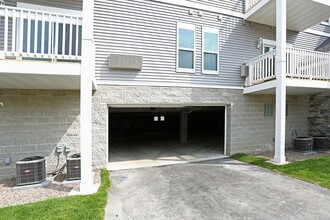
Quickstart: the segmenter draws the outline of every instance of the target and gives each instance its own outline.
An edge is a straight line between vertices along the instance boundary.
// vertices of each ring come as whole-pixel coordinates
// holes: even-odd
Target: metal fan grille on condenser
[[[293,148],[295,151],[306,152],[312,151],[312,138],[310,137],[294,137],[293,140]]]
[[[67,175],[66,179],[69,180],[77,180],[81,179],[81,163],[80,154],[75,154],[67,158]]]
[[[17,186],[33,184],[39,183],[44,181],[46,178],[45,158],[44,157],[36,156],[32,156],[23,159],[17,162],[16,163],[16,184]]]

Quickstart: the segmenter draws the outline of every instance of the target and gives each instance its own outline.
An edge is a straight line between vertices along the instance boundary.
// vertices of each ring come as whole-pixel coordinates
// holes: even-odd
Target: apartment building
[[[47,169],[51,171],[56,169],[58,157],[64,163],[65,153],[57,154],[57,146],[68,147],[70,153],[82,152],[82,191],[88,192],[91,182],[91,170],[103,167],[114,168],[135,161],[153,161],[156,155],[163,154],[162,161],[186,158],[187,161],[244,152],[250,152],[275,149],[274,162],[285,163],[285,146],[290,148],[293,132],[303,135],[329,135],[328,93],[330,86],[330,56],[327,47],[330,35],[330,3],[320,0],[287,1],[281,0],[235,0],[231,1],[159,0],[104,0],[84,1],[42,0],[22,1],[6,0],[0,8],[0,99],[4,106],[0,108],[0,141],[1,179],[15,174],[15,162],[29,155],[47,156]]]

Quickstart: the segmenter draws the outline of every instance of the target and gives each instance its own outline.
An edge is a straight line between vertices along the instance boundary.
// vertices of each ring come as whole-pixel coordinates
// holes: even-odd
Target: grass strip
[[[58,198],[50,199],[44,201],[22,205],[20,205],[2,208],[0,209],[0,213],[1,219],[12,220],[25,219],[23,220],[48,219],[62,219],[79,220],[84,219],[99,220],[104,219],[105,209],[107,201],[107,193],[110,186],[109,172],[106,170],[101,170],[101,177],[102,181],[98,190],[95,194],[89,195],[81,195]]]
[[[231,158],[244,162],[255,165],[274,171],[279,172],[298,179],[317,184],[323,187],[330,189],[330,156],[300,161],[292,162],[288,164],[284,165],[277,165],[269,163],[269,159],[260,157],[253,156],[248,154],[239,153],[232,156]]]

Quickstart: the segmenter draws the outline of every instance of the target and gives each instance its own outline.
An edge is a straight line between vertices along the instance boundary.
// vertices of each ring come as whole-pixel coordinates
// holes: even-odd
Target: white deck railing
[[[4,6],[0,6],[0,58],[10,57],[37,58],[73,60],[80,60],[81,54],[81,43],[82,21],[82,17],[73,16],[57,13],[48,12],[19,8]]]
[[[286,57],[286,76],[292,78],[302,79],[317,80],[323,80],[330,81],[330,54],[328,53],[319,52],[307,50],[292,48],[287,48]],[[266,53],[252,59],[246,64],[249,69],[249,75],[246,79],[245,86],[251,86],[257,84],[276,78],[275,63],[276,50]]]
[[[328,53],[314,51],[299,49],[291,48],[287,48],[287,76],[290,77],[303,79],[326,80],[330,80],[330,54]]]
[[[260,2],[262,0],[245,0],[245,13],[248,11]]]
[[[276,77],[275,72],[275,59],[276,51],[272,51],[261,55],[252,59],[246,64],[249,68],[249,75],[246,79],[246,86],[250,86],[252,85],[261,83],[265,81],[273,79]]]

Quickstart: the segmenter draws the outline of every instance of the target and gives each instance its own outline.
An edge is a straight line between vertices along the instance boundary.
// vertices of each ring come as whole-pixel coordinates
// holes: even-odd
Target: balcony
[[[330,53],[319,52],[288,47],[286,50],[286,77],[287,93],[292,95],[299,94],[312,94],[317,92],[321,92],[327,89],[330,89]],[[247,94],[251,93],[260,94],[275,94],[276,82],[276,73],[275,66],[276,62],[275,58],[276,54],[276,50],[269,52],[261,55],[252,59],[248,62],[246,64],[249,70],[249,76],[246,77],[244,93]]]
[[[295,31],[302,31],[313,26],[314,25],[319,23],[330,17],[330,0],[287,0],[287,29]],[[245,0],[245,13],[244,18],[248,21],[254,22],[271,26],[276,26],[276,0]]]
[[[29,9],[4,6],[0,6],[0,88],[41,89],[79,89],[80,85],[80,69],[82,34],[82,17],[73,15],[34,10]]]

